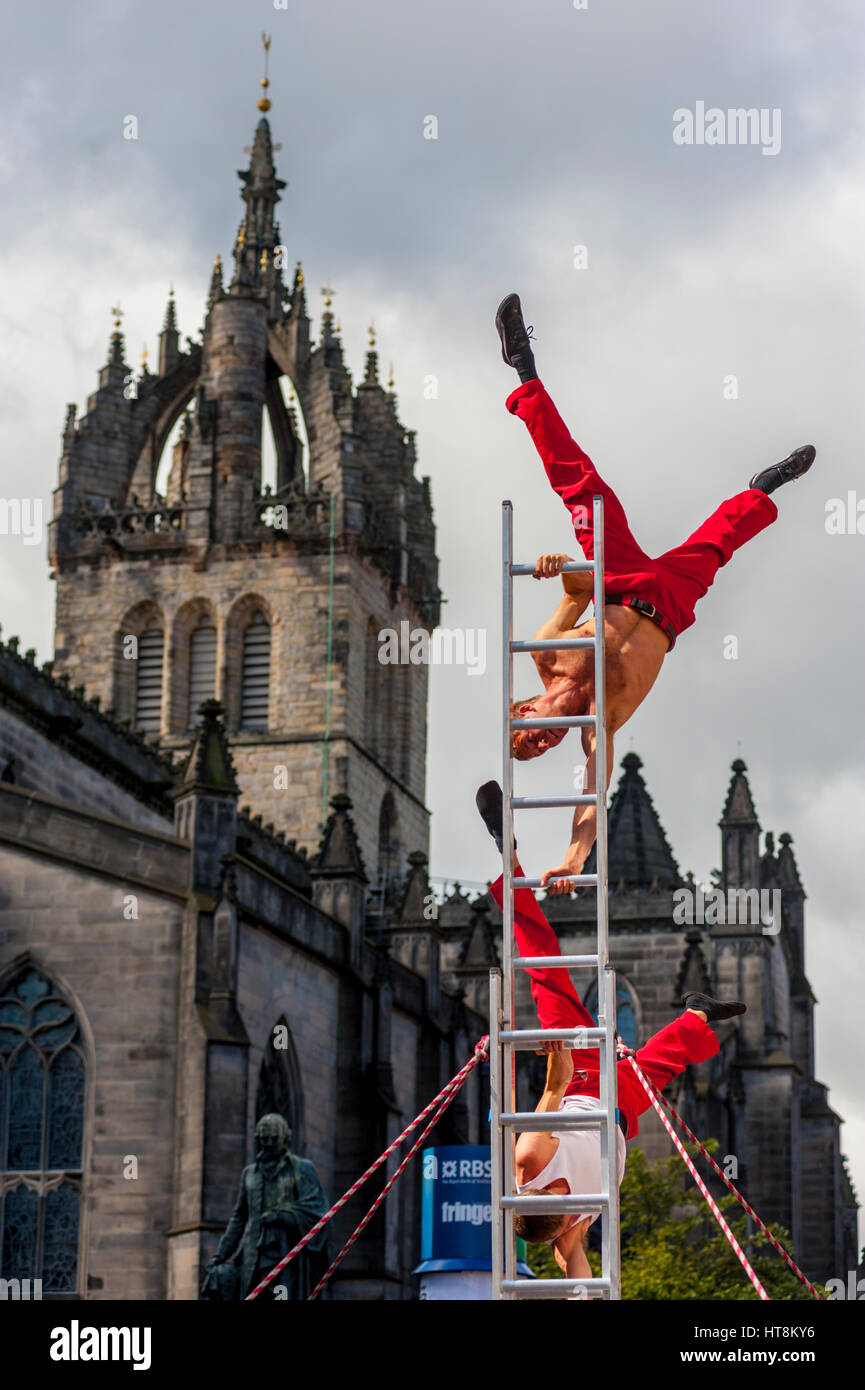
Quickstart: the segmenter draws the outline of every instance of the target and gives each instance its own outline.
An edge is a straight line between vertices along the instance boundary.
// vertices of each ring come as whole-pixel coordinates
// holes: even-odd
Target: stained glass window
[[[633,994],[628,985],[617,979],[616,992],[616,1030],[620,1039],[631,1049],[637,1049],[637,1034],[636,1017]],[[584,1001],[585,1006],[597,1026],[597,984],[593,983]]]
[[[76,1293],[81,1192],[85,1074],[82,1040],[74,1010],[38,970],[28,964],[6,985],[0,997],[0,1278],[41,1279],[43,1295]]]

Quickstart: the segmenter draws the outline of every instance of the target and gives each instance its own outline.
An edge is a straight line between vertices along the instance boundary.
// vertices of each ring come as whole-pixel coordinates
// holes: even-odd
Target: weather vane
[[[271,103],[267,96],[267,90],[269,86],[268,71],[269,51],[272,39],[262,31],[261,38],[264,50],[265,59],[264,66],[264,76],[261,80],[260,85],[264,90],[264,94],[259,100],[256,107],[261,111],[265,113],[271,109]]]

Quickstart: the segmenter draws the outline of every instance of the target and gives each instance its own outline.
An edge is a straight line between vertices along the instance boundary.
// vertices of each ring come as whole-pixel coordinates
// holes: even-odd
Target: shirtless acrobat
[[[592,500],[597,493],[604,497],[604,563],[608,785],[613,765],[613,737],[647,696],[678,636],[695,622],[694,608],[733,553],[776,519],[778,509],[768,494],[809,470],[816,453],[811,444],[794,450],[786,459],[754,475],[747,489],[723,503],[684,543],[652,559],[632,536],[622,505],[569,432],[536,374],[534,356],[517,294],[504,298],[495,316],[505,362],[519,372],[520,386],[507,398],[507,409],[525,421],[551,484],[570,512],[578,541],[587,559],[593,559]],[[532,654],[545,690],[533,699],[514,701],[511,717],[534,718],[594,714],[594,655],[587,650],[548,651]],[[594,619],[579,623],[592,598],[592,574],[563,574],[564,596],[549,621],[536,634],[538,639],[594,635]],[[541,875],[541,883],[552,894],[570,893],[575,885],[560,876],[580,874],[595,838],[595,808],[583,806],[575,810],[570,844],[562,863]],[[522,760],[538,757],[561,742],[565,729],[515,730],[512,740],[513,757]],[[581,732],[586,762],[583,792],[595,792],[595,733],[588,727]],[[540,556],[535,574],[538,579],[558,576],[569,556],[557,553]]]

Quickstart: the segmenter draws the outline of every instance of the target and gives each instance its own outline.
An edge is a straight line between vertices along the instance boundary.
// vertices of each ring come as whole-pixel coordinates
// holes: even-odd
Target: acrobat
[[[561,1040],[543,1044],[548,1056],[545,1089],[535,1111],[552,1113],[549,1131],[520,1133],[514,1150],[517,1193],[583,1194],[601,1191],[600,1130],[556,1130],[554,1114],[572,1108],[597,1109],[600,1094],[598,1049],[569,1050]],[[685,1011],[653,1035],[635,1054],[639,1066],[658,1092],[690,1064],[704,1061],[718,1054],[720,1044],[710,1025],[746,1012],[745,1003],[720,1001],[695,991],[682,996]],[[515,1233],[527,1241],[551,1245],[556,1262],[570,1279],[591,1277],[586,1251],[587,1232],[597,1215],[576,1213],[565,1215],[515,1215]],[[558,1029],[597,1026],[578,996],[567,969],[528,969],[540,1027]],[[514,926],[517,949],[521,956],[551,956],[560,954],[558,939],[529,888],[514,892]],[[638,1118],[651,1104],[628,1061],[622,1059],[617,1066],[619,1124],[616,1133],[618,1180],[621,1184],[626,1162],[625,1140],[638,1134]],[[486,826],[502,852],[502,791],[494,780],[479,788],[475,801]],[[502,876],[489,888],[494,901],[502,907]],[[515,854],[515,873],[521,873]]]
[[[769,494],[807,471],[815,459],[815,447],[806,445],[752,477],[747,489],[725,501],[684,543],[652,559],[633,537],[620,501],[570,434],[537,375],[530,338],[516,293],[504,298],[495,316],[505,362],[517,371],[521,383],[506,400],[507,409],[524,420],[552,485],[571,514],[577,539],[588,561],[594,559],[593,495],[604,498],[604,566],[608,785],[613,765],[613,737],[647,696],[678,636],[695,622],[694,608],[733,553],[774,521],[778,511]],[[592,650],[547,651],[532,654],[545,690],[533,698],[514,701],[511,717],[534,718],[594,714],[594,656]],[[563,574],[564,596],[549,621],[536,634],[538,639],[594,635],[594,619],[579,623],[592,598],[592,574]],[[540,882],[552,894],[567,894],[575,887],[564,875],[579,875],[595,839],[596,814],[593,805],[576,808],[568,850],[561,864],[544,872]],[[566,729],[515,730],[511,743],[514,757],[523,760],[538,757],[561,742]],[[595,792],[595,732],[587,727],[581,733],[586,762],[582,792]],[[559,576],[570,556],[554,552],[540,557],[534,574],[537,579]]]

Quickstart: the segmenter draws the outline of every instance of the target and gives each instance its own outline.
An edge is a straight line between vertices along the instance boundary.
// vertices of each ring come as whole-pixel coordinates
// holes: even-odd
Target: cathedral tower
[[[396,881],[410,851],[427,851],[429,815],[424,804],[427,676],[424,665],[381,665],[378,634],[403,622],[429,630],[438,622],[440,603],[429,480],[415,477],[415,436],[400,423],[392,383],[382,386],[372,332],[363,380],[356,388],[345,360],[327,288],[318,341],[313,343],[303,273],[298,262],[290,288],[283,277],[287,254],[274,213],[285,185],[276,175],[270,125],[262,114],[241,180],[243,205],[227,289],[219,257],[213,267],[201,340],[181,346],[173,294],[165,312],[156,372],[129,370],[118,311],[105,365],[81,419],[68,407],[50,542],[57,597],[54,669],[165,750],[188,750],[203,700],[221,701],[243,803],[309,851],[316,846],[332,795],[349,795],[368,877]],[[262,423],[268,418],[276,461],[275,487],[262,486]],[[171,444],[168,479],[159,463]]]

